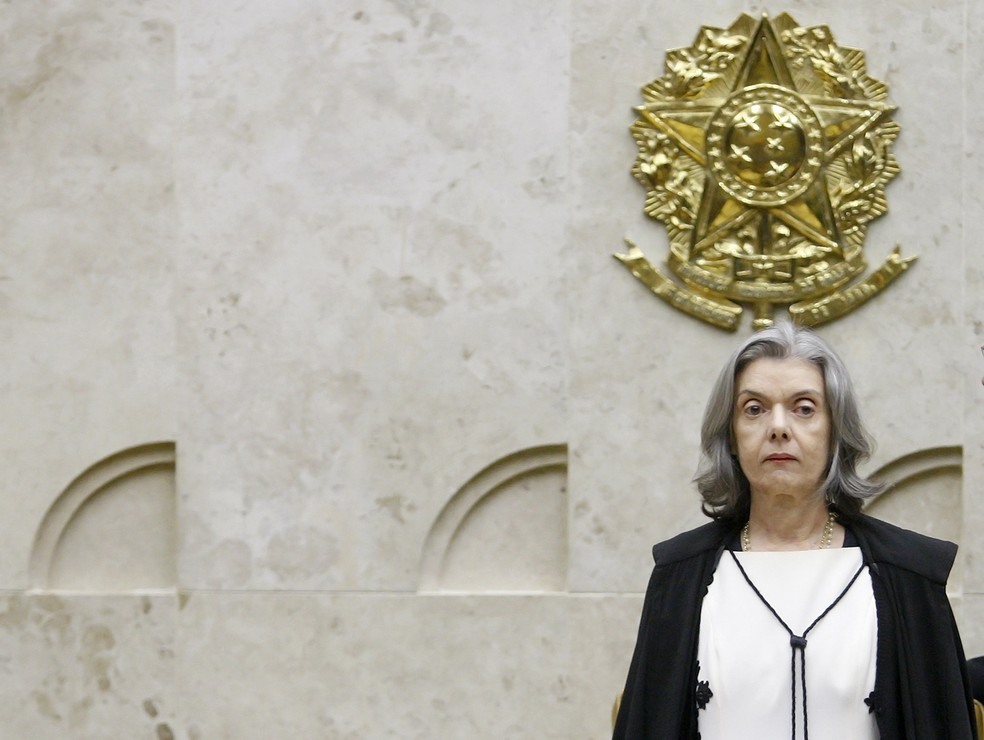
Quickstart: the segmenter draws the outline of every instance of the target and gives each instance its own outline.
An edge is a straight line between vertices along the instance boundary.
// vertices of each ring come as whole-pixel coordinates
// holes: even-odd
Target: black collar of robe
[[[861,514],[844,522],[857,540],[871,575],[877,613],[878,635],[875,690],[867,703],[875,714],[881,740],[972,740],[976,735],[966,662],[944,586],[956,554],[956,545],[902,529]],[[701,605],[724,547],[737,535],[738,526],[716,520],[653,547],[655,564],[646,594],[638,636],[614,732],[615,740],[697,740],[697,652]]]

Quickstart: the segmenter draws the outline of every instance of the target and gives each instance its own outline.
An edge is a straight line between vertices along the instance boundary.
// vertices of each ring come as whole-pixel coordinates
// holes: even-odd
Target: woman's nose
[[[789,433],[788,421],[786,413],[782,407],[777,405],[772,411],[770,416],[771,422],[769,431],[771,439],[789,439]]]

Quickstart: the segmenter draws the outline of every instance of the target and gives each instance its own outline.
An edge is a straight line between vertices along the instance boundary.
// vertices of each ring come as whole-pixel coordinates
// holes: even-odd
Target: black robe
[[[869,699],[870,710],[875,712],[881,740],[973,740],[976,731],[965,657],[944,586],[956,555],[956,546],[861,515],[845,523],[858,542],[871,575],[878,625],[875,691]],[[734,526],[717,520],[653,547],[655,565],[645,598],[639,632],[613,736],[615,740],[694,740],[698,739],[697,679],[697,654],[701,606],[723,548],[739,534]]]

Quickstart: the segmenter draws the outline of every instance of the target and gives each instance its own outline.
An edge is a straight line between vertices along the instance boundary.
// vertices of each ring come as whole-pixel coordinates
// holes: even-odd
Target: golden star
[[[722,66],[723,73],[704,77],[705,86],[697,93],[660,88],[646,88],[648,103],[637,108],[642,121],[668,137],[705,172],[703,191],[691,233],[688,259],[708,249],[718,248],[741,228],[769,229],[777,220],[824,251],[843,257],[843,235],[832,210],[825,172],[827,165],[889,116],[894,107],[867,98],[848,75],[835,80],[844,97],[831,96],[820,83],[809,84],[810,75],[793,73],[772,23],[764,16],[759,22],[739,64]],[[724,32],[703,29],[716,48],[741,47],[745,39]],[[809,62],[815,77],[828,70],[816,69],[818,62]],[[808,40],[815,45],[825,40],[815,37]],[[794,36],[786,44],[798,42]]]

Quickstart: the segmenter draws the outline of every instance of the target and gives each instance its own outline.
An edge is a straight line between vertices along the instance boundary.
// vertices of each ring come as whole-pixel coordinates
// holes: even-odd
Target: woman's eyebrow
[[[811,396],[823,399],[823,393],[814,389],[803,389],[788,395],[788,398],[798,398],[804,396]],[[737,398],[745,395],[757,397],[768,397],[768,394],[754,389],[740,389],[737,394]]]

